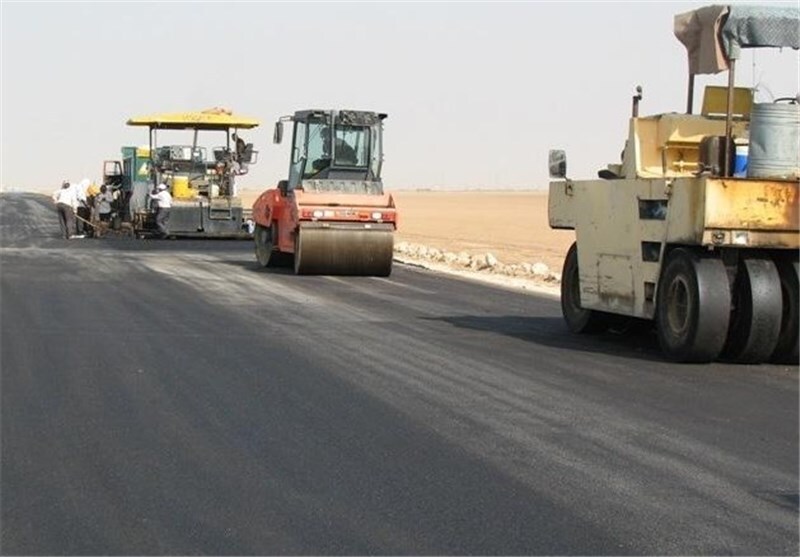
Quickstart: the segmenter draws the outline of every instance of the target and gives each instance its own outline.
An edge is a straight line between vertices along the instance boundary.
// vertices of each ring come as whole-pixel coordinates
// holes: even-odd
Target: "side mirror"
[[[549,150],[549,174],[551,178],[566,178],[567,172],[567,165],[566,154],[564,150]]]
[[[279,121],[275,123],[274,135],[273,136],[273,141],[275,144],[279,144],[282,142],[283,130],[283,122]]]

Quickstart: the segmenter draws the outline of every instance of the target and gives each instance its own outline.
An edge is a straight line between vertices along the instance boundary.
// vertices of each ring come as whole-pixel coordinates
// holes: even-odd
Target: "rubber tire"
[[[776,262],[781,283],[782,303],[782,312],[781,328],[777,344],[770,359],[772,363],[797,365],[799,361],[798,354],[798,346],[800,338],[800,294],[798,293],[800,280],[800,273],[798,261],[782,259]]]
[[[268,228],[257,223],[253,235],[255,246],[255,251],[256,259],[259,265],[264,268],[273,265],[275,258],[275,248],[273,240],[273,234],[276,230],[274,225]]]
[[[562,313],[567,325],[572,332],[580,334],[586,334],[602,332],[606,330],[608,325],[607,315],[596,310],[584,309],[580,306],[580,289],[577,245],[575,241],[569,249],[565,259],[562,271],[561,290],[561,301]]]
[[[722,351],[722,359],[732,362],[753,364],[768,361],[776,348],[780,334],[782,314],[782,300],[779,274],[775,263],[769,258],[748,257],[739,262],[733,293],[733,309],[727,341]]]
[[[719,258],[703,257],[691,250],[679,248],[672,251],[667,257],[657,289],[656,323],[659,343],[663,352],[668,359],[678,362],[710,362],[718,357],[725,343],[730,315],[731,301],[729,282],[724,264]]]

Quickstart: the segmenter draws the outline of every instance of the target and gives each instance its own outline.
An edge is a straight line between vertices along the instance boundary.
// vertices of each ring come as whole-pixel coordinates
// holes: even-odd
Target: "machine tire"
[[[798,342],[800,338],[800,310],[799,277],[800,273],[798,259],[792,260],[780,260],[776,262],[781,284],[782,302],[782,311],[781,328],[777,344],[770,359],[772,363],[797,365],[799,361],[798,354]]]
[[[265,227],[257,223],[253,235],[254,239],[256,259],[261,267],[266,267],[274,265],[276,257],[275,245],[273,240],[276,230],[274,225],[270,227]]]
[[[575,241],[569,249],[564,262],[561,285],[561,299],[562,313],[569,328],[572,332],[580,334],[596,333],[606,330],[608,323],[607,315],[596,310],[584,309],[580,306],[580,290],[577,245]]]
[[[303,270],[302,263],[302,254],[301,252],[302,248],[301,231],[299,227],[295,235],[295,244],[293,264],[294,271],[295,275],[305,274]]]
[[[668,359],[678,362],[707,362],[715,360],[721,352],[726,340],[730,315],[731,300],[729,282],[724,264],[719,258],[702,257],[690,250],[679,248],[668,254],[658,287],[657,298],[656,322],[660,346]]]
[[[732,295],[733,309],[727,341],[723,349],[722,359],[738,363],[761,363],[769,360],[777,345],[781,329],[782,311],[781,281],[776,265],[770,258],[745,258],[740,262]]]

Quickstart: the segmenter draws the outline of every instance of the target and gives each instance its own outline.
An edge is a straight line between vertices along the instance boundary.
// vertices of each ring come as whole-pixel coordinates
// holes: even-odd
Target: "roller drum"
[[[301,224],[296,238],[295,257],[295,274],[355,275],[368,276],[389,276],[391,272],[393,253],[393,242],[394,230],[391,225],[348,225],[322,226],[310,224]]]

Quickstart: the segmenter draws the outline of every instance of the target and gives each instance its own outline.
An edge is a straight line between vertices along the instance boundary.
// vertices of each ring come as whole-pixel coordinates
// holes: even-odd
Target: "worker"
[[[94,197],[97,196],[100,192],[100,188],[94,183],[92,183],[88,186],[87,191],[87,198],[91,200],[93,205]]]
[[[91,181],[85,178],[76,185],[75,193],[77,200],[77,204],[76,213],[78,218],[76,223],[78,235],[84,235],[89,232],[87,221],[88,223],[91,218],[91,205],[88,196],[88,191]]]
[[[62,236],[66,239],[72,238],[76,233],[76,227],[75,210],[77,207],[77,198],[75,194],[75,189],[69,181],[64,181],[60,189],[54,192],[52,198],[56,206],[59,218],[59,222]]]
[[[100,222],[107,222],[111,221],[112,205],[114,201],[114,197],[113,193],[109,191],[105,184],[100,186],[99,192],[95,197],[95,208],[97,213],[97,217]]]
[[[315,176],[330,166],[334,155],[331,149],[331,131],[329,127],[325,127],[320,130],[320,136],[322,140],[322,152],[317,159],[312,162],[311,169],[305,177],[310,177]],[[345,141],[338,137],[335,140],[336,153],[335,151],[335,163],[338,165],[354,165],[357,163],[355,150]]]
[[[335,157],[337,164],[352,165],[357,165],[357,157],[355,149],[348,144],[344,139],[336,138],[335,148],[336,146],[336,157]]]
[[[163,181],[157,186],[155,195],[152,193],[148,196],[157,203],[156,224],[161,238],[166,238],[168,235],[168,226],[170,215],[172,201],[172,197],[168,190],[168,186]]]
[[[325,127],[321,131],[323,142],[323,159],[328,159],[328,163],[323,163],[319,165],[322,168],[330,165],[329,161],[335,154],[335,164],[340,165],[353,165],[357,164],[357,157],[355,149],[341,137],[335,137],[335,153],[331,154],[331,145],[330,128]]]
[[[236,132],[233,132],[232,138],[233,138],[235,142],[235,146],[236,160],[241,163],[243,162],[242,159],[245,153],[246,147],[246,143],[242,138],[238,136]]]

